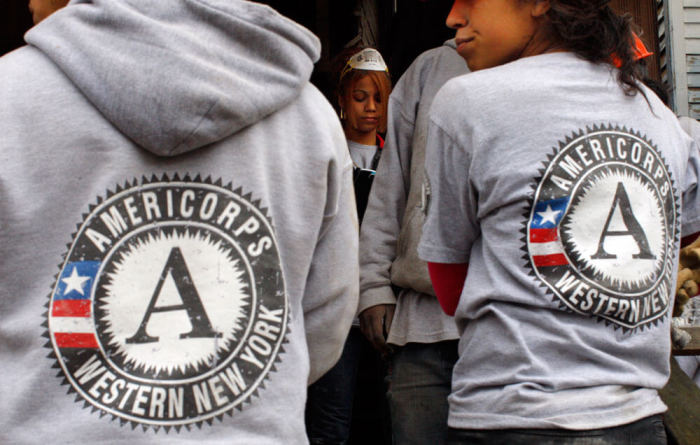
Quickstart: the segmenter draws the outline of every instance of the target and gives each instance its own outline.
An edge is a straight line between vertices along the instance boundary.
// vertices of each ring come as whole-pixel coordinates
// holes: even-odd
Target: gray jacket
[[[337,361],[355,311],[358,291],[357,224],[351,180],[351,165],[342,128],[331,106],[308,81],[321,46],[312,34],[263,5],[235,0],[76,0],[27,33],[28,45],[0,59],[0,395],[0,443],[107,443],[111,444],[190,443],[306,443],[303,415],[307,383],[318,378]]]
[[[371,193],[365,218],[361,231],[361,286],[360,311],[378,304],[390,304],[396,301],[390,284],[427,294],[434,295],[425,263],[418,258],[416,250],[424,218],[421,205],[426,140],[428,124],[428,113],[433,98],[439,89],[452,77],[468,73],[468,69],[463,59],[456,53],[454,40],[447,40],[443,46],[425,52],[417,58],[397,83],[390,96],[388,126],[385,146]]]

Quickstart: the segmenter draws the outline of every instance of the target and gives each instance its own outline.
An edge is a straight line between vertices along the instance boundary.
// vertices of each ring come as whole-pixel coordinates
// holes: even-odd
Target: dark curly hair
[[[626,95],[632,96],[639,92],[644,94],[639,85],[642,76],[639,64],[635,59],[633,48],[633,30],[630,16],[616,14],[608,4],[610,0],[550,0],[550,8],[547,15],[551,29],[553,40],[566,49],[593,63],[612,63],[612,54],[622,63],[619,68],[618,81]]]

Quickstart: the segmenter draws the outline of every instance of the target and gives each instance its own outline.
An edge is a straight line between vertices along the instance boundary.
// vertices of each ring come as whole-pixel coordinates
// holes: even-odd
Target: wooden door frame
[[[646,47],[654,54],[647,59],[647,65],[649,77],[657,81],[661,81],[661,67],[659,55],[661,46],[659,36],[657,11],[658,9],[657,0],[611,0],[610,5],[616,12],[630,14],[634,23],[634,31],[640,36]]]

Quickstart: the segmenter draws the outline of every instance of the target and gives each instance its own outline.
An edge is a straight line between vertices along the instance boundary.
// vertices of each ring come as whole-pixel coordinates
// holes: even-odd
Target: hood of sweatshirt
[[[100,113],[136,144],[157,155],[170,156],[194,150],[235,133],[291,103],[307,83],[320,52],[320,42],[312,33],[264,5],[237,0],[75,0],[30,30],[25,37],[27,43],[37,48],[56,64]]]

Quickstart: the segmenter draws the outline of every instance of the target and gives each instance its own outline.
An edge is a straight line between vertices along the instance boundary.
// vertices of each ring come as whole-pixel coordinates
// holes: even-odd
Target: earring
[[[341,107],[340,112],[340,118],[341,120],[345,120],[346,118],[344,110]]]

